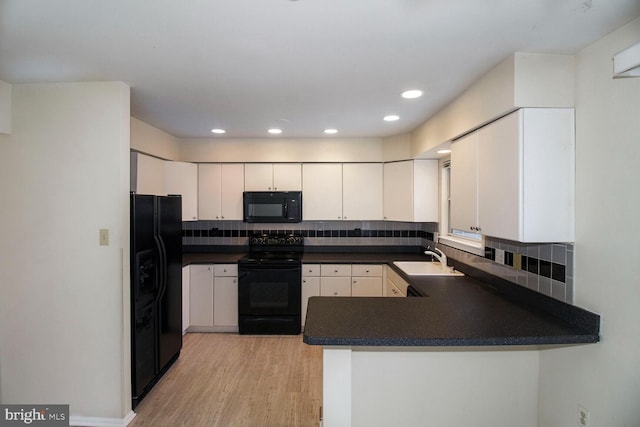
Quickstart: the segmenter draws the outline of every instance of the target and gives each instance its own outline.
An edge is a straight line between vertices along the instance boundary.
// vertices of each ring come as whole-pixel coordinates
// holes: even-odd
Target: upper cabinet
[[[438,222],[438,160],[409,160],[384,164],[384,219],[394,221],[421,222]]]
[[[302,188],[302,168],[300,163],[278,163],[274,164],[268,163],[246,163],[244,171],[244,191],[300,191]]]
[[[213,163],[204,163],[198,165],[198,215],[200,220],[242,220],[243,212],[242,199],[242,195],[244,188],[244,165],[232,163],[225,164]]]
[[[303,220],[342,220],[342,163],[305,163],[302,168],[303,184]]]
[[[383,168],[382,163],[314,163],[310,164],[304,163],[303,168],[303,220],[382,220],[382,212],[383,200],[382,196]]]
[[[533,108],[519,110],[500,119],[457,141],[452,145],[451,166],[451,227],[520,242],[570,242],[574,240],[574,213],[575,209],[574,190],[574,109],[555,109]]]
[[[183,221],[192,221],[198,219],[198,192],[197,169],[197,165],[193,163],[170,161],[164,162],[165,170],[165,194],[180,194],[182,197],[182,217]]]
[[[165,160],[135,152],[131,152],[131,171],[130,190],[138,194],[161,195],[165,195]]]
[[[343,167],[342,200],[343,220],[383,220],[383,163],[345,163]]]

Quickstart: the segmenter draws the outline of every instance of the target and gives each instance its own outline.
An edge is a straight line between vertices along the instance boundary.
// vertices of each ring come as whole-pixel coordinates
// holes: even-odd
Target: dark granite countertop
[[[214,253],[184,253],[182,259],[182,265],[184,266],[192,264],[216,264],[237,263],[239,259],[246,255],[246,253],[228,252],[230,253],[220,252]]]
[[[548,300],[549,307],[540,308],[515,302],[502,294],[499,290],[470,277],[408,277],[399,272],[415,288],[426,297],[406,298],[353,297],[310,297],[303,339],[305,343],[313,345],[336,346],[531,346],[583,344],[599,342],[599,316],[568,304]]]
[[[385,264],[400,260],[408,261],[417,260],[427,260],[426,256],[421,254],[415,253],[374,252],[370,253],[364,252],[304,252],[302,260],[303,263],[322,263],[326,264],[335,263],[360,264],[372,263],[377,264]],[[234,263],[247,254],[247,252],[230,252],[188,253],[183,253],[183,265],[196,264],[207,264]]]
[[[414,288],[425,297],[407,298],[379,297],[310,297],[303,339],[309,345],[343,346],[539,346],[595,343],[599,341],[599,315],[553,299],[478,271],[471,267],[454,262],[454,267],[468,275],[461,277],[440,277],[408,276],[394,266],[391,261],[406,260],[426,260],[421,253],[384,252],[304,252],[303,263],[371,263],[388,264]],[[182,265],[236,263],[247,252],[214,252],[210,253],[184,253]]]

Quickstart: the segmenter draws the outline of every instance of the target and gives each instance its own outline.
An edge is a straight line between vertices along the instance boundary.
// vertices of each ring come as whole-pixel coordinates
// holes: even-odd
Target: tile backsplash
[[[522,286],[567,303],[573,303],[573,271],[574,245],[569,243],[553,243],[529,244],[504,240],[491,237],[485,237],[485,253],[484,258],[467,252],[443,245],[437,245],[447,256],[486,272]],[[499,259],[503,256],[503,262]]]
[[[310,247],[315,246],[381,246],[412,246],[419,247],[424,246],[424,240],[433,240],[434,233],[437,229],[437,223],[424,223],[377,221],[305,221],[298,223],[272,224],[263,224],[247,223],[240,221],[195,221],[193,222],[183,222],[183,244],[189,246],[218,246],[222,245],[243,246],[248,245],[248,235],[259,232],[275,232],[280,233],[291,232],[300,233],[305,236],[305,245]]]
[[[274,224],[257,224],[238,221],[192,221],[183,223],[183,244],[193,250],[210,247],[247,247],[249,235],[257,232],[300,233],[305,236],[305,245],[309,251],[318,251],[325,247],[330,247],[334,250],[342,246],[348,251],[361,246],[363,250],[378,246],[384,246],[387,250],[394,247],[419,249],[436,246],[434,242],[438,227],[437,223],[392,222],[388,221],[304,221],[300,223]],[[573,303],[573,260],[574,248],[573,244],[558,243],[548,244],[527,244],[488,237],[485,237],[485,257],[479,256],[441,244],[437,245],[448,257],[516,284],[533,290],[567,303]]]

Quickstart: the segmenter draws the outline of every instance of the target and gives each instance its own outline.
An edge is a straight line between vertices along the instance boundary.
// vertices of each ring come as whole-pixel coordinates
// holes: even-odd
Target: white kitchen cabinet
[[[320,267],[321,277],[351,277],[351,264],[322,264]]]
[[[453,228],[520,242],[570,242],[574,240],[574,171],[574,114],[572,109],[534,109],[528,108],[519,110],[478,130],[475,134],[476,165],[475,176],[477,192],[475,224],[462,222],[473,220],[466,217],[462,210],[472,209],[468,200],[473,184],[473,169],[469,167],[473,153],[468,137],[455,142],[452,147],[451,180],[451,221]]]
[[[351,286],[351,296],[383,296],[383,284],[382,277],[352,277]]]
[[[421,222],[438,222],[438,160],[409,160],[384,164],[384,181],[383,188],[384,210],[384,219],[392,221]]]
[[[320,296],[351,296],[351,277],[320,277]]]
[[[199,331],[212,329],[214,324],[213,310],[214,294],[214,274],[212,265],[190,265],[190,303],[189,318],[190,324],[189,331]]]
[[[198,215],[200,220],[242,220],[243,213],[242,196],[244,189],[244,165],[233,163],[226,164],[212,163],[203,163],[198,165]]]
[[[302,267],[301,311],[301,323],[304,327],[308,303],[308,299],[313,296],[320,296],[320,264],[303,264]]]
[[[213,265],[190,265],[190,303],[189,318],[190,322],[189,331],[196,332],[238,332],[238,289],[237,264],[217,264]]]
[[[214,317],[214,332],[238,332],[238,269],[237,264],[216,264],[214,267],[214,305],[213,309]]]
[[[385,266],[386,274],[386,279],[385,296],[392,297],[406,297],[409,284],[403,279],[389,266]]]
[[[244,179],[245,191],[302,191],[302,167],[300,163],[247,163],[244,167]]]
[[[383,265],[355,264],[351,265],[352,272],[351,285],[351,296],[383,296]]]
[[[165,195],[165,160],[135,152],[131,152],[131,184],[130,189],[138,194],[161,195]]]
[[[197,165],[194,163],[170,161],[164,162],[165,170],[165,193],[171,195],[180,194],[182,197],[182,217],[183,221],[193,221],[198,219],[198,178]]]
[[[308,221],[313,220],[342,220],[342,163],[306,163],[302,165],[303,211],[303,219]]]
[[[450,227],[456,229],[468,232],[478,233],[479,224],[478,219],[478,150],[479,132],[476,131],[456,141],[451,147],[450,201]]]
[[[343,168],[342,207],[342,216],[344,220],[383,220],[383,163],[344,163]]]
[[[190,266],[184,266],[182,269],[182,331],[184,335],[189,328],[190,308]]]

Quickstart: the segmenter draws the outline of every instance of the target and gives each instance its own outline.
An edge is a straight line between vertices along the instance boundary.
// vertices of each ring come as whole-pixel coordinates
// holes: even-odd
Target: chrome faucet
[[[434,250],[434,251],[433,251],[429,250],[425,251],[425,255],[430,255],[436,258],[440,263],[442,268],[445,269],[447,268],[447,258],[445,254],[440,250],[438,248],[434,248]],[[435,251],[438,251],[436,252],[438,253],[434,252]]]

